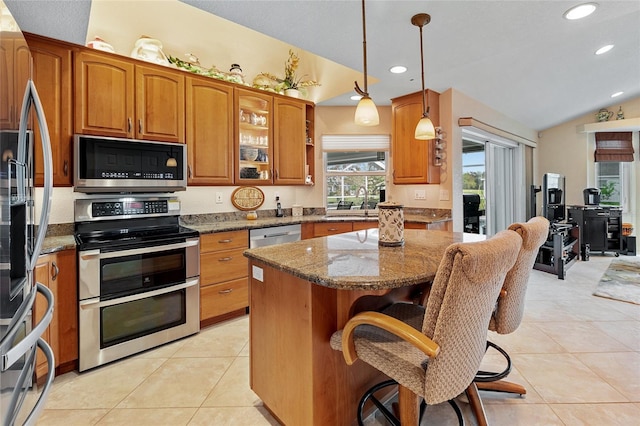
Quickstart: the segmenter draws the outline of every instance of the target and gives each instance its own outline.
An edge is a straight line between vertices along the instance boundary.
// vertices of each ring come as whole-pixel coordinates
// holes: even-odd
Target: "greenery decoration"
[[[287,89],[298,89],[315,86],[320,86],[320,83],[314,80],[302,80],[307,75],[298,76],[297,73],[300,58],[290,48],[289,52],[289,56],[285,64],[285,74],[283,79],[270,73],[262,73],[258,75],[264,77],[276,83],[273,87],[277,92],[282,92]]]

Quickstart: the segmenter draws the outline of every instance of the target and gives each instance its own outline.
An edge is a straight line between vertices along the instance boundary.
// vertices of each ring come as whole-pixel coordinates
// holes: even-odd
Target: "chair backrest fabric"
[[[519,326],[522,320],[524,312],[526,291],[529,278],[540,247],[548,238],[549,222],[546,218],[539,216],[531,219],[525,223],[514,223],[508,228],[518,233],[522,237],[523,243],[514,266],[507,274],[503,287],[507,294],[499,298],[488,328],[501,334],[508,334],[514,332]]]
[[[465,243],[455,243],[448,247],[438,269],[427,304],[422,329],[423,333],[429,337],[440,346],[439,356],[429,360],[426,367],[424,397],[427,404],[434,404],[451,399],[464,391],[473,380],[485,353],[489,322],[506,275],[514,265],[522,244],[522,239],[515,231],[505,230],[484,241]]]

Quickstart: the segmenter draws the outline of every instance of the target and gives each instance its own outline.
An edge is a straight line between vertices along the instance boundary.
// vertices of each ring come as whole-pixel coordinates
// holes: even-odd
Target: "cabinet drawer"
[[[350,232],[352,231],[352,222],[330,222],[328,223],[314,223],[314,235],[315,237],[332,235],[341,233]]]
[[[248,232],[245,230],[241,230],[237,231],[232,231],[209,234],[202,235],[200,241],[200,246],[201,252],[207,252],[219,250],[227,250],[237,248],[248,248]]]
[[[377,222],[379,221],[356,221],[352,223],[352,230],[354,231],[370,229],[378,228],[379,223]]]
[[[205,320],[214,317],[240,309],[245,308],[249,305],[248,292],[248,278],[242,278],[226,282],[201,288],[200,292],[201,320]]]
[[[208,285],[248,276],[248,259],[243,256],[244,248],[239,249],[227,250],[208,253],[202,253],[200,257],[201,281],[201,285]]]

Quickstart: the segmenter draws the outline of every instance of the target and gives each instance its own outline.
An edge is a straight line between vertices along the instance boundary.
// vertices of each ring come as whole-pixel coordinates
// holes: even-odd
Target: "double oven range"
[[[79,345],[79,371],[86,370],[195,333],[199,332],[199,233],[179,225],[180,205],[178,198],[158,191],[180,190],[180,184],[173,188],[174,181],[184,179],[184,150],[176,150],[176,144],[144,143],[137,141],[93,138],[76,136],[76,158],[84,159],[86,176],[77,176],[76,191],[82,191],[83,182],[90,182],[87,198],[76,198],[74,208],[75,236],[78,247]]]

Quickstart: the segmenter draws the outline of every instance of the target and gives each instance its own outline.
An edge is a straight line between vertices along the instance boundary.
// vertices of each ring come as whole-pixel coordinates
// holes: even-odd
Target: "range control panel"
[[[124,197],[120,198],[100,199],[75,199],[75,222],[98,220],[103,219],[111,219],[139,217],[176,216],[180,214],[180,203],[178,199],[173,197],[164,198],[160,197],[144,198],[140,197]]]

